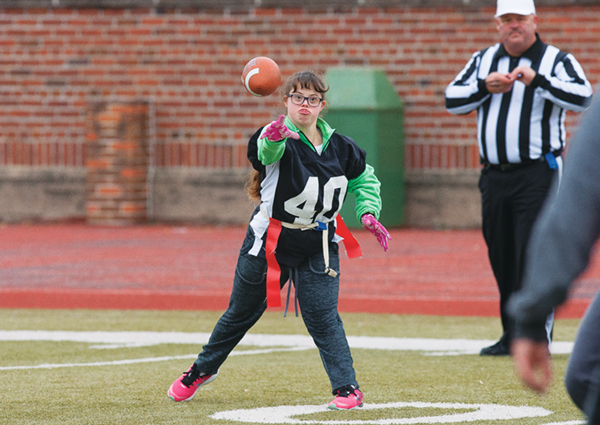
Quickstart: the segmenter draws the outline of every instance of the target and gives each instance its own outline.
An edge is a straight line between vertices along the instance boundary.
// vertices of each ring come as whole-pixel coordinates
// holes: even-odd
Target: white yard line
[[[39,341],[88,343],[92,349],[112,349],[130,347],[139,347],[163,344],[193,344],[202,345],[208,342],[210,334],[206,333],[162,332],[117,332],[97,331],[91,332],[69,331],[0,331],[0,341]],[[478,354],[482,348],[495,342],[490,340],[411,338],[348,336],[349,345],[353,349],[367,349],[401,351],[419,351],[426,355],[440,356]],[[243,355],[264,354],[279,351],[304,350],[316,348],[310,336],[302,335],[246,334],[239,346],[266,347],[258,350],[236,350],[230,355]],[[41,368],[46,369],[66,367],[100,366],[155,362],[186,358],[196,358],[196,354],[180,356],[170,356],[109,361],[105,362],[51,364],[20,366],[0,366],[0,370],[7,370]],[[573,343],[569,342],[555,342],[552,346],[552,354],[567,354],[571,352]]]
[[[212,415],[213,419],[236,421],[247,423],[290,424],[371,424],[378,425],[460,423],[490,420],[509,420],[538,417],[543,417],[551,415],[552,411],[538,407],[520,406],[512,406],[492,404],[435,403],[419,402],[394,402],[381,404],[364,404],[362,410],[388,409],[401,409],[405,408],[420,409],[444,409],[449,410],[458,409],[460,412],[434,416],[372,420],[345,420],[324,421],[304,419],[300,420],[293,417],[300,415],[304,415],[328,411],[325,405],[285,406],[269,407],[219,412]],[[468,413],[463,410],[470,410]]]
[[[206,344],[210,336],[209,333],[163,332],[119,332],[97,331],[90,332],[74,331],[4,331],[0,330],[0,341],[65,341],[95,344],[89,348],[100,348],[104,349],[130,347],[138,347],[165,344]],[[347,336],[350,348],[410,351],[420,351],[435,355],[478,354],[480,349],[496,341],[490,340],[414,338],[376,337],[360,336]],[[315,348],[312,338],[306,335],[247,334],[240,342],[239,346]],[[551,348],[552,354],[570,354],[573,342],[554,342]]]
[[[503,406],[492,404],[469,404],[413,402],[394,402],[381,404],[365,404],[363,410],[417,408],[459,409],[459,412],[432,416],[370,420],[335,421],[299,420],[295,416],[326,411],[326,406],[282,406],[218,412],[210,417],[217,420],[229,420],[262,424],[325,424],[330,425],[353,424],[391,425],[398,424],[437,424],[479,421],[484,420],[499,421],[548,416],[554,412],[538,407],[520,406]],[[89,349],[112,349],[130,347],[139,347],[163,344],[196,344],[200,346],[208,342],[209,333],[161,332],[107,332],[103,331],[89,332],[65,331],[0,331],[0,342],[7,341],[19,342],[32,341],[73,342],[90,344]],[[448,356],[478,354],[482,348],[495,342],[488,340],[347,336],[351,349],[406,351],[418,351],[425,355]],[[316,348],[309,335],[284,335],[248,334],[238,346],[259,347],[258,349],[236,349],[230,355],[257,355],[285,351],[298,351]],[[72,363],[7,366],[0,366],[0,371],[31,369],[48,369],[82,367],[112,366],[196,358],[197,354],[180,355],[83,363]],[[554,342],[551,350],[553,354],[567,354],[572,351],[573,342]],[[544,425],[577,425],[586,423],[578,420],[547,423]]]
[[[67,368],[74,367],[83,367],[106,366],[121,365],[167,361],[183,359],[194,359],[199,355],[195,354],[187,354],[189,355],[170,356],[154,357],[148,358],[130,359],[100,362],[78,363],[43,364],[38,365],[16,366],[0,366],[0,370],[45,369]],[[293,351],[304,350],[305,348],[299,349],[295,347],[294,348],[276,349],[251,350],[235,351],[229,355],[232,356],[262,354],[283,351]]]

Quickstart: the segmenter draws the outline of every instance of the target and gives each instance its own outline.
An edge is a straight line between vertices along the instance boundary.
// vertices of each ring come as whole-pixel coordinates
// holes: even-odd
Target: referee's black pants
[[[506,344],[510,344],[513,326],[505,310],[507,302],[511,295],[521,288],[527,246],[532,228],[552,185],[552,179],[557,171],[550,169],[546,161],[539,161],[510,171],[501,171],[487,166],[482,169],[479,184],[482,200],[482,232],[487,245],[490,262],[500,292],[500,311],[503,330],[502,341]]]

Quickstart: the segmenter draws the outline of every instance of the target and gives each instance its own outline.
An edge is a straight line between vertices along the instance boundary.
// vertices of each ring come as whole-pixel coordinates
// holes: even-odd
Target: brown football
[[[245,66],[241,75],[242,82],[248,92],[255,96],[268,96],[277,90],[281,83],[281,75],[279,67],[275,61],[267,57],[261,56],[251,59]]]

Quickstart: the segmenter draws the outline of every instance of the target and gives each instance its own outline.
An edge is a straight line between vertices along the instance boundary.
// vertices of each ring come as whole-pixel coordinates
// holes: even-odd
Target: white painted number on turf
[[[459,423],[489,420],[510,420],[526,418],[544,417],[552,414],[554,412],[538,407],[497,405],[493,404],[432,403],[420,402],[395,402],[382,404],[365,404],[361,410],[416,408],[422,408],[471,410],[471,412],[442,415],[405,418],[397,418],[374,420],[349,420],[344,421],[343,416],[332,412],[331,420],[301,420],[294,417],[301,415],[307,415],[327,411],[326,406],[322,405],[294,406],[283,406],[219,412],[210,417],[214,419],[229,420],[249,423],[272,424],[332,424],[336,425],[347,424],[357,425],[368,424],[380,425],[411,424],[436,424]]]

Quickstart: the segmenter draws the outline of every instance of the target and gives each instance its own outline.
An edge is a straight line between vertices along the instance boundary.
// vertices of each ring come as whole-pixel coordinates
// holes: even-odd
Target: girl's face
[[[295,125],[301,129],[307,129],[316,124],[318,116],[325,106],[325,102],[322,98],[322,94],[318,93],[312,88],[305,88],[299,87],[288,94],[285,98],[288,116]]]

